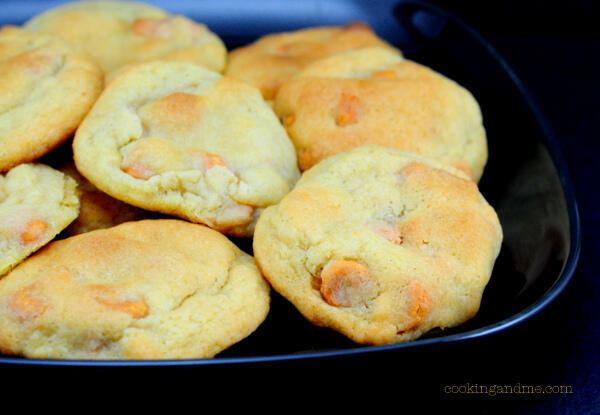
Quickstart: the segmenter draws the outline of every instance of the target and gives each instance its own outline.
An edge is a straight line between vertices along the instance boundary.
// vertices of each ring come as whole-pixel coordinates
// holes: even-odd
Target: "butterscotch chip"
[[[490,277],[502,240],[502,230],[496,213],[480,193],[477,186],[466,174],[435,159],[378,146],[362,146],[347,152],[338,154],[322,161],[304,173],[294,188],[280,203],[264,210],[256,226],[253,246],[257,263],[272,287],[290,301],[312,323],[337,330],[356,342],[368,344],[383,344],[414,340],[434,328],[454,327],[477,314],[484,289]]]
[[[366,144],[374,144],[439,158],[470,174],[476,182],[480,179],[487,160],[487,140],[478,103],[468,91],[453,81],[424,66],[404,59],[400,54],[389,49],[365,48],[342,53],[314,62],[280,88],[274,103],[274,110],[282,121],[297,150],[301,170],[306,170],[324,158]],[[294,114],[294,124],[284,123],[290,114]]]
[[[5,171],[19,164],[32,161],[45,154],[71,136],[102,90],[102,73],[99,67],[87,57],[60,39],[47,35],[26,32],[15,27],[3,27],[0,31],[0,172]]]
[[[129,64],[154,60],[168,60],[187,61],[202,65],[214,71],[223,71],[226,59],[226,50],[222,41],[204,25],[193,21],[183,16],[174,16],[156,7],[141,3],[124,1],[84,1],[65,4],[47,11],[29,20],[24,26],[26,30],[47,33],[61,37],[76,45],[96,60],[107,74]]]
[[[47,308],[47,304],[38,298],[33,294],[34,286],[28,286],[15,291],[8,301],[8,306],[15,317],[21,322],[32,320],[44,314]]]
[[[138,207],[177,216],[207,225],[222,232],[239,236],[251,236],[257,217],[264,208],[278,202],[291,188],[299,176],[294,148],[277,118],[254,87],[187,62],[155,62],[133,66],[111,82],[77,131],[73,146],[77,169],[99,189],[115,198]]]
[[[41,164],[21,164],[4,175],[0,175],[0,278],[12,268],[28,256],[46,244],[65,228],[77,217],[79,210],[79,201],[77,197],[75,181],[60,172]]]
[[[204,226],[178,220],[146,220],[122,224],[109,229],[97,230],[52,243],[14,269],[0,281],[0,352],[35,358],[80,359],[151,359],[208,358],[248,336],[263,322],[269,310],[269,286],[262,277],[252,257],[242,252],[223,235]]]
[[[375,285],[372,280],[366,267],[356,261],[340,260],[334,260],[325,265],[320,275],[321,283],[320,290],[323,297],[329,304],[336,306],[344,306],[346,307],[359,305],[368,301],[375,296]]]
[[[36,241],[42,236],[48,227],[47,223],[43,220],[39,219],[33,219],[25,225],[25,228],[21,234],[21,239],[24,244]]]
[[[285,117],[284,122],[283,121],[284,126],[288,127],[292,125],[295,120],[295,116],[293,114],[289,114],[289,115]]]
[[[371,77],[378,78],[397,79],[399,74],[395,71],[391,69],[385,69],[383,70],[376,71],[371,74]]]
[[[394,223],[387,223],[383,221],[377,221],[368,225],[372,230],[380,235],[387,240],[395,244],[402,244],[404,240],[399,228],[398,224]]]
[[[339,126],[344,126],[350,124],[357,123],[360,109],[360,99],[355,96],[350,94],[342,93],[339,102],[337,110],[336,123]]]
[[[154,218],[156,215],[151,212],[143,210],[120,201],[111,197],[98,189],[80,174],[76,169],[73,163],[69,163],[60,167],[59,170],[74,179],[77,183],[78,195],[80,202],[80,206],[79,215],[64,231],[66,235],[72,236],[98,229],[102,229],[112,227],[125,222]]]
[[[282,84],[291,79],[300,72],[308,65],[320,59],[345,51],[369,47],[382,47],[393,49],[393,47],[375,34],[368,25],[358,23],[337,27],[318,27],[289,32],[272,34],[262,37],[252,44],[233,50],[229,55],[226,74],[245,81],[259,88],[266,100],[273,100]]]

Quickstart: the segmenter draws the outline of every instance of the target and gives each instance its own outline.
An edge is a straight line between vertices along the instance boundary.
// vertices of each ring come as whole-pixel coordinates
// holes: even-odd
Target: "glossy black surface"
[[[489,285],[486,289],[479,314],[471,321],[457,328],[433,331],[420,340],[411,343],[378,347],[357,346],[335,332],[313,326],[302,318],[291,305],[274,293],[271,313],[263,325],[250,337],[210,360],[147,362],[76,362],[31,360],[0,356],[0,362],[25,364],[156,365],[181,365],[235,363],[421,348],[483,336],[514,326],[542,309],[564,288],[573,272],[578,254],[580,238],[576,204],[565,167],[549,128],[513,73],[483,39],[459,22],[438,9],[412,2],[287,2],[263,1],[260,13],[240,2],[228,2],[237,6],[235,13],[224,16],[224,2],[151,2],[207,23],[231,47],[246,43],[264,33],[320,24],[342,24],[354,20],[366,20],[387,40],[401,47],[407,57],[430,66],[468,88],[480,103],[488,136],[490,159],[480,185],[481,191],[497,210],[503,226],[505,239]],[[3,2],[6,12],[0,17],[5,23],[21,21],[54,3],[48,2],[17,3]],[[248,251],[251,245],[246,241],[235,241]]]

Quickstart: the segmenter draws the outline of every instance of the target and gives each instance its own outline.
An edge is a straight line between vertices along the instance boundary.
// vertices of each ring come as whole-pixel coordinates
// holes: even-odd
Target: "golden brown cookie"
[[[259,88],[266,100],[273,100],[279,88],[283,83],[292,78],[308,65],[315,61],[344,51],[368,47],[384,47],[392,49],[394,48],[376,35],[369,26],[363,23],[354,23],[343,27],[320,27],[304,29],[296,31],[272,34],[263,37],[251,44],[234,50],[229,54],[226,75],[241,79]]]
[[[262,209],[278,202],[291,188],[299,176],[294,148],[278,120],[256,89],[240,81],[223,77],[200,66],[185,62],[155,62],[135,66],[127,70],[110,83],[78,130],[74,142],[74,157],[78,170],[102,191],[120,200],[145,209],[174,215],[205,224],[224,233],[241,236],[251,236],[255,222]]]
[[[79,215],[64,231],[66,235],[71,236],[99,229],[109,228],[125,222],[154,218],[155,214],[132,206],[113,198],[99,190],[79,173],[76,169],[74,163],[69,163],[58,169],[65,174],[74,179],[77,183],[80,205]]]
[[[48,33],[64,38],[78,46],[96,60],[104,71],[108,73],[128,64],[153,60],[179,60],[193,62],[219,72],[224,70],[226,58],[226,49],[222,41],[204,25],[193,21],[183,16],[173,16],[158,8],[143,3],[123,1],[84,1],[68,3],[49,10],[29,20],[24,26],[27,30]]]
[[[79,201],[77,197],[75,181],[60,172],[41,164],[22,164],[8,171],[4,176],[0,175],[0,277],[29,255],[50,241],[77,217],[79,210]]]
[[[366,48],[336,55],[313,63],[295,78],[282,86],[276,98],[274,108],[296,146],[301,170],[307,169],[326,157],[366,144],[375,144],[439,158],[468,173],[478,182],[487,160],[487,142],[480,109],[475,99],[468,91],[451,80],[388,49]]]
[[[365,146],[327,158],[304,173],[294,189],[279,204],[265,209],[256,226],[253,246],[257,263],[272,287],[286,298],[312,323],[339,331],[356,342],[368,344],[384,344],[413,340],[436,327],[444,328],[459,325],[475,315],[501,245],[502,231],[496,213],[479,192],[476,184],[463,173],[434,159],[377,146]]]
[[[99,67],[87,57],[77,51],[65,42],[49,35],[30,33],[14,27],[5,27],[0,30],[0,172],[5,171],[19,164],[37,159],[67,139],[75,130],[102,90],[103,76]]]
[[[0,352],[36,358],[78,359],[163,359],[211,357],[252,333],[264,321],[269,309],[269,288],[258,270],[252,257],[242,252],[224,236],[204,226],[177,220],[148,220],[126,223],[109,229],[97,230],[52,243],[17,267],[0,281]]]

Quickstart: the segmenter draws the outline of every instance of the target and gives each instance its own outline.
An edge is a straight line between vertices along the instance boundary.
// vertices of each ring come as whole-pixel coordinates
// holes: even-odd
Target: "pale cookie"
[[[60,167],[59,170],[74,179],[77,183],[80,205],[79,216],[65,229],[64,233],[69,236],[72,236],[94,230],[112,227],[125,222],[134,221],[153,218],[154,214],[150,212],[140,209],[115,199],[99,190],[79,173],[72,162]]]
[[[366,144],[374,144],[440,158],[467,173],[477,182],[480,178],[487,160],[487,142],[479,105],[471,94],[458,84],[426,67],[405,59],[399,54],[388,49],[367,48],[336,55],[316,62],[308,67],[293,80],[282,86],[275,101],[274,109],[285,126],[297,150],[301,170],[307,169],[326,157]]]
[[[96,64],[62,40],[43,34],[30,33],[14,27],[5,27],[0,30],[0,172],[5,171],[21,163],[32,161],[50,151],[71,136],[102,90],[103,84],[103,73]]]
[[[260,274],[252,257],[242,252],[224,236],[204,226],[177,220],[148,220],[122,224],[109,229],[97,230],[55,242],[24,262],[0,281],[0,351],[35,358],[80,359],[156,359],[209,358],[251,334],[264,321],[269,309],[269,287]]]
[[[77,217],[79,210],[79,201],[77,197],[75,181],[60,172],[41,164],[22,164],[12,169],[4,176],[0,175],[0,278],[13,267],[29,255],[50,241]]]
[[[367,47],[384,47],[394,49],[390,45],[380,38],[365,23],[355,23],[342,27],[318,27],[267,35],[247,46],[236,49],[229,53],[226,75],[243,80],[259,88],[266,100],[273,100],[280,86],[285,82],[293,77],[308,65],[317,60],[345,51]]]
[[[240,236],[251,236],[255,222],[262,209],[278,202],[291,188],[299,176],[294,148],[278,120],[256,89],[240,81],[224,77],[196,65],[184,62],[155,62],[131,67],[111,82],[77,132],[74,142],[74,157],[78,170],[103,192],[135,206],[174,215],[205,224],[222,232]]]
[[[290,301],[312,323],[339,331],[357,343],[382,344],[414,340],[435,327],[445,328],[458,325],[475,316],[501,246],[502,230],[496,213],[479,192],[476,184],[463,173],[434,159],[377,146],[363,146],[324,160],[303,174],[296,186],[280,203],[265,210],[257,222],[254,238],[254,254],[261,270],[274,289]]]
[[[224,70],[227,51],[222,41],[204,25],[193,21],[183,16],[173,16],[159,8],[138,2],[114,1],[85,1],[65,4],[52,9],[32,18],[23,26],[28,30],[48,33],[65,38],[85,51],[99,63],[104,71],[108,73],[128,64],[153,60],[179,60],[193,62],[219,72]]]

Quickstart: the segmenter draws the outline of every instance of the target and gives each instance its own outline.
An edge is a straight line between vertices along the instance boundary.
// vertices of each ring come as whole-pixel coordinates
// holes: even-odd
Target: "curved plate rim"
[[[563,291],[573,277],[580,254],[581,246],[581,228],[577,202],[567,166],[557,140],[541,110],[516,74],[496,49],[477,31],[454,14],[438,6],[415,0],[408,0],[401,3],[427,9],[451,21],[483,47],[502,68],[512,81],[533,114],[544,135],[543,144],[547,149],[559,175],[566,203],[569,218],[570,248],[564,267],[554,284],[536,301],[518,313],[492,324],[476,329],[450,335],[412,341],[413,342],[375,346],[359,346],[347,349],[264,356],[231,357],[203,359],[157,360],[79,360],[35,359],[18,357],[0,356],[0,364],[25,365],[85,367],[147,367],[224,365],[261,363],[344,356],[410,349],[477,339],[507,330],[527,320],[544,309]]]

